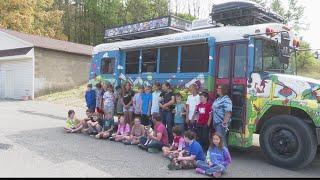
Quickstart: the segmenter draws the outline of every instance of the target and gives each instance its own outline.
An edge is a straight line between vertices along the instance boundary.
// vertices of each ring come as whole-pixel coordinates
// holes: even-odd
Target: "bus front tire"
[[[296,117],[288,115],[279,115],[272,118],[266,121],[261,130],[259,139],[261,148],[265,157],[272,164],[284,168],[293,170],[303,168],[313,161],[317,151],[317,144],[316,137],[311,128],[311,127],[302,120]]]

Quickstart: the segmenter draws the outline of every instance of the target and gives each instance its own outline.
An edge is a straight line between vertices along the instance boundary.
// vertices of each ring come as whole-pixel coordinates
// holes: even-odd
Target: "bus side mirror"
[[[320,60],[320,52],[318,51],[316,51],[315,54],[315,58],[319,60]]]
[[[288,32],[281,32],[281,41],[279,51],[280,51],[279,56],[279,61],[284,64],[288,64],[289,63],[290,55],[290,45],[289,47],[290,41],[290,37]]]

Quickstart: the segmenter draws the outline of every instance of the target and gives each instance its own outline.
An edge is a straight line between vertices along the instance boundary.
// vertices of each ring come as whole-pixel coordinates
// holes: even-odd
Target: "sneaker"
[[[195,169],[196,173],[201,174],[205,174],[205,170],[204,170],[200,168],[197,168]]]
[[[161,151],[159,149],[155,148],[148,148],[147,151],[151,153],[159,153]]]
[[[91,136],[95,136],[99,133],[95,131],[94,131],[88,134]]]
[[[138,144],[138,147],[141,149],[146,150],[146,146],[145,146],[142,144]]]
[[[111,141],[115,141],[115,138],[114,137],[110,137],[109,140]]]
[[[124,141],[122,142],[126,145],[132,145],[130,141]]]
[[[100,134],[98,134],[94,137],[97,139],[100,139]]]
[[[171,163],[167,166],[169,170],[178,170],[183,169],[178,165],[176,165],[172,163]]]

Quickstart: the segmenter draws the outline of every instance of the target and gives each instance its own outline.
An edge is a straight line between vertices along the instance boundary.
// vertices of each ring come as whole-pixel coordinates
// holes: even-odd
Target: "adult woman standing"
[[[124,116],[127,123],[128,122],[131,126],[133,123],[133,110],[134,112],[133,106],[133,102],[134,92],[131,88],[131,84],[128,82],[126,82],[124,88],[122,92],[122,100]]]
[[[173,114],[172,112],[174,108],[175,99],[174,94],[171,89],[171,87],[170,83],[167,82],[162,85],[162,89],[163,91],[160,95],[160,99],[161,99],[159,104],[160,110],[161,120],[162,122],[167,128],[168,133],[169,137],[169,143],[171,144],[173,140],[172,128],[173,126]]]
[[[222,136],[223,141],[225,146],[227,146],[227,142],[226,135],[227,137],[228,126],[231,120],[232,110],[232,102],[228,95],[228,87],[225,85],[219,85],[217,89],[218,98],[214,101],[212,105],[213,115],[213,124],[216,132],[220,133]]]

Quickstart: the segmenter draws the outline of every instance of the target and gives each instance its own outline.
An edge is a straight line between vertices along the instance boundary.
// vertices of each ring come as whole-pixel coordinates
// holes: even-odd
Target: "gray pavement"
[[[97,140],[81,134],[65,134],[62,129],[67,111],[70,107],[37,101],[0,101],[0,112],[1,116],[0,121],[0,177],[205,177],[197,174],[192,170],[170,171],[166,168],[169,161],[161,156],[161,154],[152,154],[142,151],[134,146],[128,146],[118,143],[101,140]],[[298,171],[291,171],[279,168],[271,165],[266,162],[258,146],[245,150],[231,150],[232,164],[227,173],[224,177],[320,177],[320,156],[319,153],[312,164],[306,168]],[[84,108],[75,108],[76,114],[79,118],[84,118]],[[6,143],[8,146],[1,145]]]

